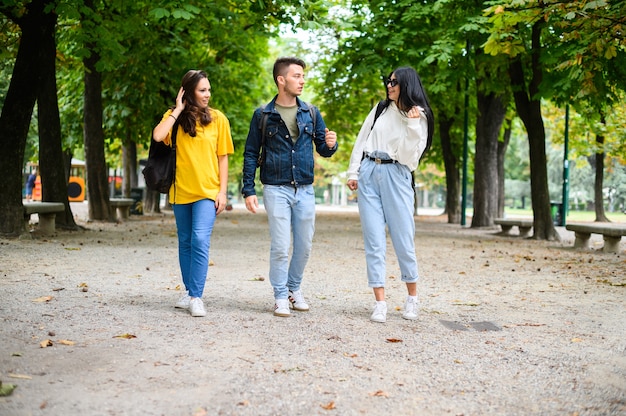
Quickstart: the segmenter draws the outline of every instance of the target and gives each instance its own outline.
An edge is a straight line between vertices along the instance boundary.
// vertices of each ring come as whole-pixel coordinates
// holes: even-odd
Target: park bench
[[[603,251],[610,253],[618,253],[619,251],[620,241],[622,236],[626,235],[626,224],[602,223],[577,223],[575,224],[566,224],[566,230],[574,231],[575,235],[575,239],[574,248],[579,248],[588,249],[590,246],[590,240],[591,234],[602,234],[604,241]]]
[[[128,198],[110,198],[110,207],[116,208],[116,212],[118,220],[124,220],[129,218],[130,212],[130,207],[133,206],[135,202],[134,199]]]
[[[506,235],[510,235],[510,232],[513,227],[518,227],[520,237],[530,237],[530,232],[533,226],[533,221],[525,219],[515,219],[495,218],[494,223],[501,226],[502,230],[501,234]]]
[[[55,232],[56,214],[65,210],[64,204],[59,202],[28,202],[23,204],[24,208],[24,214],[25,230],[29,230],[30,216],[33,214],[38,214],[39,220],[38,230],[43,234],[51,234]]]

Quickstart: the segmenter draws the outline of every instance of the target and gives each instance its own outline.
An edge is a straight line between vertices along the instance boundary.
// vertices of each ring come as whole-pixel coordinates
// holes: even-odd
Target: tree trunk
[[[73,229],[77,228],[68,200],[68,178],[65,168],[65,164],[58,162],[64,160],[57,92],[56,75],[56,50],[55,33],[57,18],[57,14],[51,13],[47,15],[46,32],[40,45],[40,52],[41,56],[40,67],[42,72],[38,98],[39,161],[39,168],[42,184],[42,201],[57,202],[65,203],[65,213],[56,215],[56,225],[65,228]]]
[[[89,213],[89,220],[96,220],[115,221],[114,212],[111,210],[109,201],[108,168],[106,164],[104,148],[104,137],[102,125],[102,97],[101,93],[102,83],[102,77],[95,67],[100,57],[94,50],[93,45],[90,45],[91,56],[84,59],[85,71],[84,82],[85,86],[84,107],[84,139],[87,179],[88,184],[87,188]]]
[[[477,97],[478,114],[476,124],[476,146],[474,168],[474,181],[473,204],[474,209],[471,227],[482,227],[493,226],[497,215],[499,191],[498,176],[498,146],[499,134],[506,112],[506,107],[501,96],[494,93],[485,94],[479,89]]]
[[[604,205],[603,184],[604,161],[605,157],[605,153],[595,153],[595,164],[594,196],[595,216],[595,222],[610,222],[605,213]],[[599,144],[604,142],[604,136],[597,136],[596,140]]]
[[[34,106],[39,90],[41,68],[39,48],[50,29],[45,26],[52,23],[44,10],[52,1],[34,0],[25,6],[26,11],[20,15],[15,15],[15,9],[10,6],[0,6],[0,11],[20,27],[21,33],[20,43],[9,87],[5,97],[0,116],[0,166],[4,176],[0,184],[0,233],[9,236],[16,236],[25,232],[22,199],[23,178],[22,173],[26,140],[30,125]]]
[[[517,112],[525,126],[528,134],[530,158],[531,182],[531,192],[533,215],[533,238],[547,240],[561,240],[554,226],[552,218],[548,183],[547,164],[545,145],[545,131],[541,111],[541,104],[539,96],[539,86],[543,75],[540,60],[541,45],[540,40],[542,21],[538,21],[532,26],[531,73],[531,81],[527,87],[522,63],[519,57],[511,62],[509,70]]]
[[[147,189],[146,189],[143,206],[144,213],[161,213],[160,206],[160,193]]]
[[[506,152],[510,141],[512,131],[511,126],[512,120],[508,118],[505,122],[506,125],[503,136],[503,140],[498,142],[498,169],[498,198],[497,217],[501,218],[504,216],[505,206],[505,174],[504,165]]]
[[[606,216],[604,206],[603,190],[604,164],[605,154],[603,150],[604,148],[604,143],[605,139],[603,135],[596,135],[596,141],[597,147],[595,147],[601,151],[596,152],[595,157],[595,169],[594,192],[595,218],[595,222],[610,222]],[[601,114],[601,123],[606,124],[604,114]]]
[[[454,151],[452,142],[451,129],[455,121],[453,117],[448,118],[442,115],[439,118],[439,133],[441,141],[446,177],[446,185],[447,189],[446,196],[446,206],[445,210],[448,217],[448,223],[453,224],[459,224],[461,219],[460,195],[461,193],[459,163],[457,155]]]
[[[138,184],[137,173],[137,151],[135,142],[130,139],[130,132],[129,132],[126,139],[123,144],[122,149],[122,161],[123,171],[122,192],[123,196],[127,198],[130,197],[132,188],[136,188]]]

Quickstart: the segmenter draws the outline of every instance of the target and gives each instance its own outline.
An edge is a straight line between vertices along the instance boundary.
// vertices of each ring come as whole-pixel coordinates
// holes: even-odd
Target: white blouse
[[[378,151],[385,152],[393,159],[406,166],[412,171],[416,169],[420,158],[426,147],[428,131],[428,125],[425,112],[420,108],[420,118],[409,118],[398,109],[395,102],[391,102],[376,121],[372,130],[372,125],[375,117],[376,105],[370,112],[363,124],[358,135],[353,148],[348,169],[348,180],[358,180],[358,173],[364,152],[368,154]]]

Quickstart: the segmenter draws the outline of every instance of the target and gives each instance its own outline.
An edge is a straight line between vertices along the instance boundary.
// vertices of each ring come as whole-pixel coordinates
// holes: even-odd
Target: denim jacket
[[[313,144],[318,154],[324,157],[331,157],[337,150],[337,144],[331,149],[325,144],[325,124],[317,108],[309,105],[298,98],[297,103],[298,108],[296,116],[299,133],[298,139],[293,143],[287,127],[280,115],[275,109],[276,96],[272,101],[265,106],[256,109],[252,118],[244,150],[243,173],[243,184],[242,193],[244,198],[255,194],[255,179],[258,157],[261,151],[261,116],[263,112],[269,113],[266,126],[265,151],[264,160],[260,167],[260,181],[266,185],[286,185],[295,187],[312,184],[314,179],[314,163]],[[313,131],[313,121],[309,111],[316,111],[315,135]]]

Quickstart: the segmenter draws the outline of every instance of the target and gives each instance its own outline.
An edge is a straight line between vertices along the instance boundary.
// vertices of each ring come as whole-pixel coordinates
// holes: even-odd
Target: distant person
[[[353,148],[349,165],[347,186],[352,190],[358,190],[358,204],[363,234],[367,268],[368,285],[373,289],[376,302],[370,319],[375,322],[386,322],[387,307],[385,297],[386,261],[386,227],[389,232],[399,264],[402,281],[406,283],[408,294],[404,307],[403,318],[413,320],[418,318],[417,282],[419,277],[415,250],[414,193],[412,171],[416,169],[421,156],[429,147],[432,140],[434,125],[433,114],[419,76],[412,67],[400,67],[393,71],[386,82],[387,98],[382,104],[382,112],[376,120],[377,108],[372,109],[362,126]]]
[[[305,83],[305,64],[300,58],[286,57],[275,60],[273,75],[279,93],[266,105],[255,110],[252,118],[244,152],[243,181],[242,193],[245,199],[246,209],[255,214],[259,206],[255,190],[256,169],[260,163],[260,179],[263,184],[263,201],[268,217],[271,242],[269,279],[273,289],[275,301],[274,316],[290,317],[290,307],[298,311],[309,311],[309,306],[305,300],[301,287],[304,270],[310,255],[315,224],[314,163],[313,147],[323,157],[331,157],[337,150],[336,132],[327,129],[318,109],[299,99]],[[265,137],[262,137],[262,121],[266,116]],[[292,238],[293,246],[290,260],[289,255]]]
[[[169,190],[169,201],[172,205],[177,227],[180,266],[185,292],[176,305],[177,308],[189,309],[191,316],[197,317],[206,316],[206,311],[202,298],[208,271],[210,241],[216,217],[227,207],[228,157],[234,150],[229,121],[222,112],[209,107],[209,100],[211,96],[211,85],[205,71],[192,70],[183,75],[175,106],[166,111],[160,123],[154,128],[153,137],[155,141],[163,141],[170,145],[171,134],[175,121],[179,123],[176,139],[176,168],[175,181]]]
[[[37,176],[37,172],[38,171],[34,170],[28,175],[25,186],[26,201],[32,201],[33,189],[34,191]]]

